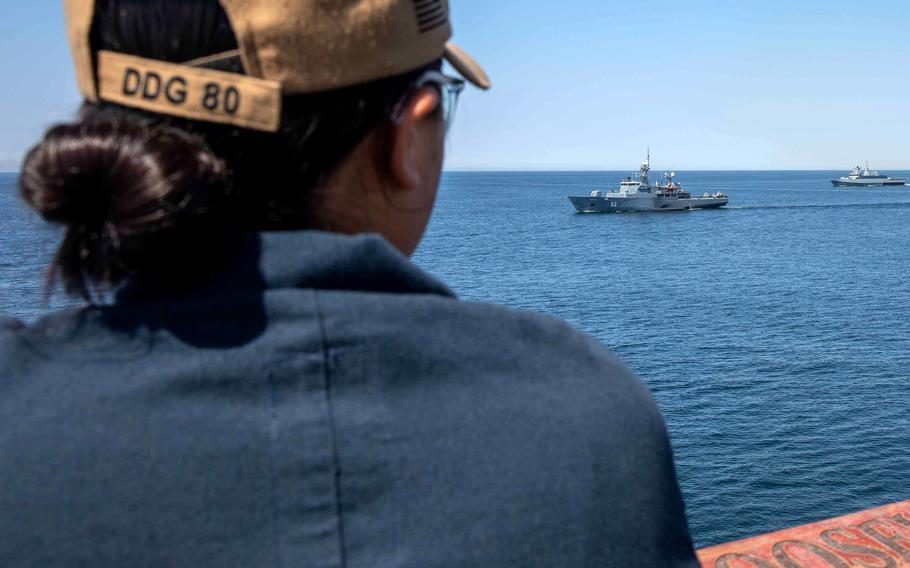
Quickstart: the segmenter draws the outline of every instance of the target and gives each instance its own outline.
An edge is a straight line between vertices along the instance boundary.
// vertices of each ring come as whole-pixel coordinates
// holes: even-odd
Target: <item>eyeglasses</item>
[[[440,108],[447,133],[452,124],[460,95],[465,87],[465,80],[448,76],[439,71],[430,70],[421,75],[413,84],[411,91],[428,86],[433,86],[438,90],[440,98]],[[392,118],[394,122],[398,123],[410,98],[410,94],[401,99],[392,112]]]

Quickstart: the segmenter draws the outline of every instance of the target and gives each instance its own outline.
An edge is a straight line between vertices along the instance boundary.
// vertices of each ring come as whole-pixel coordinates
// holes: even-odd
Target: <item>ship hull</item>
[[[579,213],[657,212],[662,211],[685,211],[699,209],[711,209],[723,207],[730,201],[725,197],[716,197],[679,198],[647,195],[639,197],[569,197],[570,201]]]
[[[894,186],[906,186],[906,180],[898,179],[888,179],[886,180],[831,180],[831,183],[836,187],[871,187]]]

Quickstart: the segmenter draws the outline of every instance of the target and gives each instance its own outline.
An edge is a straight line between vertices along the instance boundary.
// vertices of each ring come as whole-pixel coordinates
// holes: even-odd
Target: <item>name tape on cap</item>
[[[107,51],[99,51],[98,56],[98,90],[100,99],[130,107],[183,118],[233,125],[268,132],[275,132],[280,128],[282,96],[280,83],[236,74],[175,64]]]

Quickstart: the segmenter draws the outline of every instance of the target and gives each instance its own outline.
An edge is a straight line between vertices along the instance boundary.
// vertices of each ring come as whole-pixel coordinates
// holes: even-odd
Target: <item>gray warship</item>
[[[830,182],[836,187],[870,187],[893,186],[902,186],[906,184],[908,180],[901,178],[892,178],[878,173],[880,172],[870,170],[869,166],[867,161],[863,170],[859,165],[854,167],[850,175],[842,177]]]
[[[597,190],[592,192],[590,196],[575,197],[570,195],[569,199],[578,212],[585,213],[663,211],[683,211],[724,207],[729,201],[727,196],[720,192],[694,197],[675,181],[676,173],[668,173],[664,175],[664,183],[650,184],[650,150],[647,158],[641,165],[639,173],[622,181],[618,191],[605,192]]]

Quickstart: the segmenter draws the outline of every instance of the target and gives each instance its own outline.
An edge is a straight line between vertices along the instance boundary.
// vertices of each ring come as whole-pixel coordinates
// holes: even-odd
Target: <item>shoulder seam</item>
[[[334,473],[334,491],[339,551],[339,565],[343,567],[347,566],[346,551],[346,542],[344,526],[344,517],[342,505],[340,470],[340,451],[338,441],[337,428],[334,415],[334,405],[331,375],[331,364],[328,335],[324,315],[320,303],[319,295],[316,290],[312,290],[313,303],[319,327],[322,355],[323,381],[327,418],[329,425],[329,431]]]

